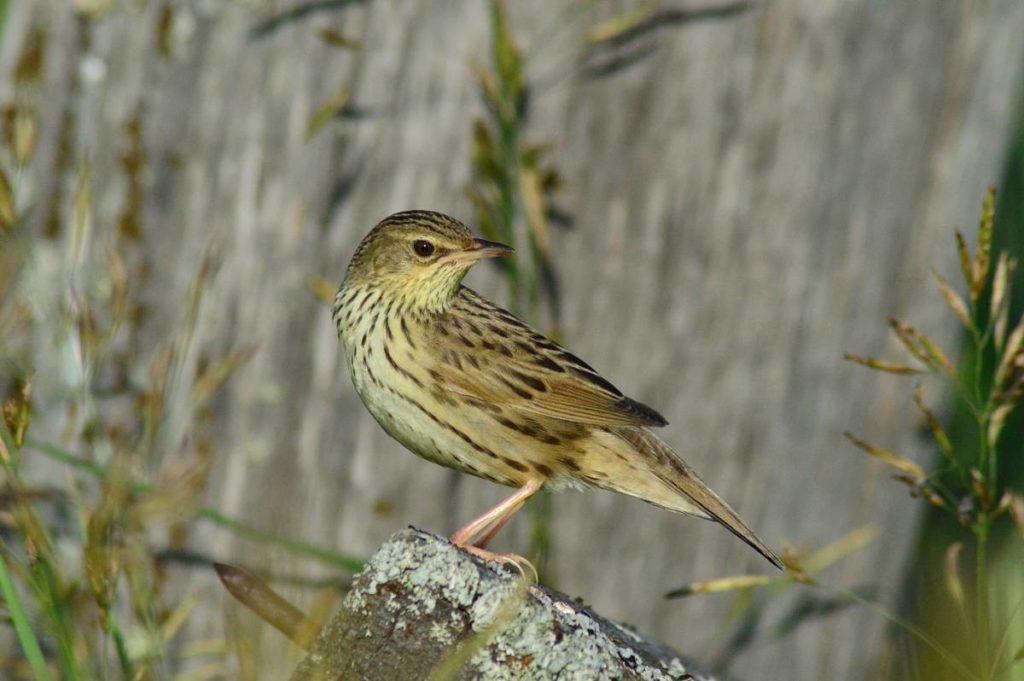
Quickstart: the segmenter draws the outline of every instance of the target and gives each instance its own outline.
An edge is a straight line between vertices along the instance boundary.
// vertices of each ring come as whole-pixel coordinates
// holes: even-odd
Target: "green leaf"
[[[1017,260],[1008,256],[1005,251],[1000,254],[993,282],[993,289],[990,312],[990,323],[994,319],[994,342],[997,351],[1002,351],[1006,338],[1006,334],[1008,325],[1011,299],[1009,292],[1015,273],[1017,265]]]
[[[320,38],[327,44],[333,46],[355,51],[363,48],[362,42],[356,39],[345,35],[333,28],[324,28],[319,31]]]
[[[1012,403],[1005,403],[996,408],[990,417],[987,432],[987,436],[990,447],[994,447],[997,443],[1004,427],[1006,419],[1013,409],[1015,405]]]
[[[924,372],[925,370],[917,367],[868,357],[864,357],[845,352],[843,356],[844,359],[867,367],[876,370],[898,375],[905,375],[916,374]]]
[[[928,477],[923,468],[915,462],[907,458],[893,452],[871,444],[855,436],[851,433],[845,431],[844,436],[854,445],[871,455],[911,477],[915,483],[919,483]]]
[[[9,616],[12,621],[20,644],[35,678],[39,681],[51,681],[52,677],[42,653],[41,648],[29,622],[26,611],[6,565],[6,555],[0,559],[0,592],[2,592]],[[0,544],[4,554],[9,554],[5,544]]]
[[[989,189],[983,203],[982,215],[980,220],[978,232],[978,241],[971,270],[972,274],[971,283],[971,298],[976,301],[984,287],[989,270],[994,217],[995,195],[995,189]]]
[[[945,554],[945,580],[947,590],[954,601],[962,608],[965,601],[965,595],[963,585],[963,580],[959,568],[959,560],[963,547],[963,542],[955,542],[948,547]]]
[[[351,89],[349,85],[345,84],[315,112],[308,123],[305,138],[308,142],[323,126],[340,112],[348,102],[350,95]]]
[[[942,294],[947,303],[953,312],[965,327],[968,329],[973,329],[973,321],[968,310],[966,305],[951,287],[945,279],[937,272],[933,270],[933,275],[936,279]]]
[[[214,509],[201,507],[195,511],[198,517],[212,522],[233,532],[239,536],[255,541],[278,546],[296,554],[308,556],[351,572],[362,571],[364,560],[332,551],[304,541],[278,535],[231,518]],[[103,468],[92,462],[78,457],[56,446],[27,438],[26,447],[69,465],[98,479],[103,479],[105,472]],[[130,490],[137,493],[152,491],[152,486],[142,482],[130,481],[126,484]]]
[[[1011,373],[1011,369],[1014,365],[1024,343],[1024,314],[1010,334],[1003,349],[1001,357],[995,373],[994,384],[995,388],[1001,388]]]
[[[7,232],[14,224],[16,219],[16,215],[13,192],[6,173],[1,167],[0,170],[0,234]]]
[[[919,385],[915,390],[913,398],[915,403],[924,416],[934,439],[942,454],[946,459],[954,460],[952,444],[935,415],[924,403],[923,398],[923,391]]]
[[[962,233],[956,229],[955,235],[960,264],[963,275],[969,289],[972,282],[972,275],[971,260],[966,241]]]
[[[894,332],[911,354],[928,366],[937,371],[944,371],[952,378],[956,379],[956,373],[948,359],[935,343],[913,327],[894,318],[890,318],[889,323]]]
[[[655,1],[644,3],[634,9],[602,22],[590,28],[586,33],[587,43],[594,44],[614,39],[633,28],[653,15],[658,8],[660,3]]]

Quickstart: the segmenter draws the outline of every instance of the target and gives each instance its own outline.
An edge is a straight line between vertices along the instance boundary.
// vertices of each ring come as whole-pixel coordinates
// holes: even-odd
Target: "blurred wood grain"
[[[563,203],[573,223],[551,234],[562,287],[565,342],[629,394],[657,408],[672,423],[662,434],[771,544],[813,550],[865,524],[882,528],[878,539],[823,577],[892,604],[914,537],[917,503],[840,435],[847,428],[928,465],[906,384],[841,361],[843,352],[900,357],[883,320],[898,315],[954,348],[958,329],[928,275],[929,266],[953,276],[952,227],[973,225],[985,186],[997,184],[1024,77],[1024,4],[1018,2],[805,0],[739,3],[665,2],[616,37],[589,42],[590,30],[645,3],[509,2],[531,83],[530,139],[550,140],[569,187]],[[436,209],[471,220],[467,195],[471,121],[481,113],[470,65],[489,58],[487,5],[482,2],[116,2],[10,1],[0,44],[0,104],[15,97],[14,68],[33,29],[46,36],[40,79],[25,87],[40,117],[37,153],[21,179],[31,233],[41,241],[39,266],[53,284],[73,276],[71,214],[76,167],[88,158],[93,185],[92,253],[99,253],[112,230],[138,227],[129,269],[145,273],[130,294],[146,308],[125,344],[143,373],[157,345],[183,324],[183,302],[204,253],[213,261],[186,358],[175,379],[184,387],[203,357],[255,346],[255,353],[212,402],[216,458],[206,502],[261,526],[366,555],[405,523],[448,533],[506,491],[452,474],[407,454],[378,429],[351,387],[325,305],[309,288],[311,276],[338,280],[359,239],[380,217],[404,208]],[[698,579],[766,569],[757,556],[722,529],[600,492],[555,497],[554,564],[560,590],[583,596],[602,615],[629,623],[700,661],[728,651],[728,595],[665,601],[662,594]],[[739,678],[872,679],[888,623],[859,607],[842,608],[790,627],[795,612],[811,612],[805,591],[766,600],[754,644],[729,654],[724,671]],[[313,572],[324,570],[204,526],[188,542],[226,561]],[[35,351],[37,433],[64,429],[59,361],[42,337]],[[251,624],[270,679],[290,668],[279,635]],[[223,602],[212,598],[197,631],[219,636]],[[478,268],[469,283],[500,299],[498,271]],[[496,547],[525,547],[527,524],[520,518]],[[190,433],[185,419],[167,425],[168,443]],[[189,391],[180,389],[168,409],[184,413]],[[204,583],[180,577],[181,588],[215,587],[212,572]],[[344,49],[321,37],[325,31],[357,42]],[[306,134],[335,98],[340,110]],[[722,622],[694,632],[689,622]]]

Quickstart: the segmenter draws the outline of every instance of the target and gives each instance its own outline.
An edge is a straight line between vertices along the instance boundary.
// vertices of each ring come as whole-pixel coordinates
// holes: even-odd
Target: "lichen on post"
[[[292,681],[332,679],[360,679],[384,681],[462,679],[578,679],[711,680],[689,669],[677,654],[589,611],[585,606],[561,594],[525,581],[517,571],[486,562],[457,549],[444,539],[410,528],[395,534],[369,561],[332,621],[324,629],[292,676]]]

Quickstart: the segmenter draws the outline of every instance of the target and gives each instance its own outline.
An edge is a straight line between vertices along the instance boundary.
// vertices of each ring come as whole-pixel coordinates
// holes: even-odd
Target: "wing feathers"
[[[456,297],[451,313],[436,320],[439,343],[444,343],[442,325],[449,324],[458,329],[457,344],[448,343],[448,351],[438,354],[438,365],[428,368],[453,392],[536,415],[595,425],[614,426],[663,426],[668,422],[655,410],[623,395],[616,387],[598,374],[585,362],[504,311],[464,287]],[[481,324],[461,322],[453,323],[460,315],[480,318],[487,314],[493,321]],[[459,358],[460,354],[473,357],[468,362]]]
[[[609,431],[626,442],[647,460],[651,470],[662,482],[698,507],[763,556],[779,569],[785,569],[782,561],[751,529],[727,503],[723,500],[666,444],[655,435],[640,428],[610,428]]]

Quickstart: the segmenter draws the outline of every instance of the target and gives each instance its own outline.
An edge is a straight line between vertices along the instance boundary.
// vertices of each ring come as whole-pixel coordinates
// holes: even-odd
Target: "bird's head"
[[[381,290],[385,299],[394,299],[418,313],[445,310],[470,267],[478,260],[508,255],[514,250],[508,246],[478,238],[461,222],[444,214],[426,211],[408,211],[390,215],[374,227],[358,246],[346,273],[345,284]]]

